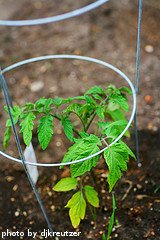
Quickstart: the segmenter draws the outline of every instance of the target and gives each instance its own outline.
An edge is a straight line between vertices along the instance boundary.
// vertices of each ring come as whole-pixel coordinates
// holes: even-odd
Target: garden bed
[[[129,165],[129,170],[116,186],[115,193],[117,204],[116,219],[118,220],[111,239],[127,240],[141,239],[156,240],[160,238],[159,220],[160,212],[159,190],[160,183],[159,178],[160,166],[158,161],[160,157],[159,146],[159,118],[160,114],[158,102],[159,96],[159,82],[158,75],[159,71],[158,60],[159,55],[158,48],[158,24],[159,20],[158,9],[144,6],[144,11],[142,37],[142,68],[138,100],[138,113],[140,133],[140,155],[143,165],[139,169],[133,159]],[[137,8],[135,4],[118,5],[114,1],[82,17],[59,23],[44,26],[17,28],[10,28],[0,27],[0,60],[1,66],[6,66],[17,61],[27,58],[41,55],[63,53],[80,54],[95,57],[108,61],[123,70],[130,78],[134,80],[137,13]],[[93,85],[105,85],[107,81],[121,86],[122,82],[115,75],[89,64],[86,72],[86,64],[65,62],[65,69],[62,61],[31,65],[5,75],[15,102],[21,104],[27,101],[34,101],[42,96],[51,97],[56,95],[60,97],[67,97],[80,94]],[[0,179],[0,232],[7,229],[23,231],[30,227],[31,231],[40,231],[47,227],[42,216],[37,203],[21,166],[12,163],[8,160],[1,158]],[[55,168],[40,168],[40,176],[37,185],[54,227],[58,231],[73,230],[69,221],[68,212],[64,207],[71,194],[56,193],[52,190],[53,186],[62,175],[67,177],[68,171],[63,172]],[[101,239],[102,232],[106,231],[111,213],[112,207],[106,179],[106,171],[97,168],[96,177],[101,195],[101,206],[97,211],[95,223],[89,211],[87,213],[87,217],[81,224],[79,229],[82,233],[79,239]],[[25,18],[38,17],[32,10],[35,6],[39,10],[35,11],[45,17],[55,13],[59,13],[60,8],[65,11],[76,8],[78,4],[71,0],[68,9],[60,3],[56,3],[56,11],[52,1],[48,1],[48,6],[32,4],[28,6],[26,1],[25,5],[16,12],[13,17]],[[48,151],[43,153],[37,145],[36,139],[33,143],[35,147],[38,160],[51,161],[60,161],[68,145],[63,139],[65,137],[57,130],[55,138]],[[6,116],[2,110],[4,102],[0,92],[0,138],[2,139]],[[17,155],[13,138],[8,152],[12,155]],[[129,141],[129,145],[134,149],[134,138],[132,132],[132,137]],[[38,85],[42,88],[38,91],[33,87]]]

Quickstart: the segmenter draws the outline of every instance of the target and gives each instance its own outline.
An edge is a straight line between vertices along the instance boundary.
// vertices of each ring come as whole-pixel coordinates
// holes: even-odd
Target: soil
[[[140,78],[138,101],[138,111],[140,152],[142,167],[138,168],[136,162],[131,160],[127,172],[118,183],[115,188],[115,194],[117,203],[116,222],[111,239],[126,240],[146,239],[151,240],[160,240],[160,166],[159,162],[160,158],[159,144],[160,140],[159,62],[160,53],[159,44],[160,35],[158,22],[160,22],[159,7],[158,1],[152,0],[152,4],[144,3],[143,15]],[[94,11],[79,17],[53,24],[43,26],[25,27],[0,27],[0,66],[3,68],[13,63],[32,57],[51,54],[79,54],[94,57],[109,62],[123,71],[134,83],[135,75],[135,60],[137,29],[137,1],[117,1],[113,0]],[[121,86],[125,84],[119,76],[111,71],[94,64],[67,60],[56,60],[52,61],[30,64],[5,74],[11,95],[15,104],[22,104],[28,101],[35,101],[41,96],[51,97],[55,96],[64,97],[75,96],[80,94],[93,85],[100,85],[105,86],[108,82]],[[15,231],[27,231],[28,227],[32,231],[41,231],[47,227],[36,200],[22,167],[0,156],[1,167],[0,172],[0,231],[10,230]],[[37,186],[54,228],[57,231],[73,231],[68,215],[68,210],[63,208],[72,193],[55,193],[52,189],[53,185],[63,176],[68,174],[67,167],[63,172],[56,168],[39,168],[39,178]],[[97,167],[95,173],[96,180],[101,199],[101,204],[96,213],[95,221],[88,209],[86,217],[77,230],[81,232],[79,239],[101,239],[102,232],[106,233],[112,209],[111,196],[108,192],[106,169],[101,169]],[[78,8],[82,6],[78,1],[69,0],[54,2],[50,0],[46,1],[35,1],[24,0],[22,5],[17,2],[17,8],[11,11],[13,2],[6,4],[0,0],[0,12],[8,12],[7,17],[3,14],[4,18],[13,19],[29,19],[50,16]],[[68,142],[60,130],[60,126],[57,123],[54,139],[47,151],[43,152],[37,144],[36,136],[33,141],[38,162],[60,162],[68,146]],[[4,102],[2,93],[0,91],[0,146],[1,150],[6,116],[3,109]],[[11,143],[7,151],[10,155],[18,157],[14,139],[13,137]],[[34,92],[32,87],[37,81],[45,83],[40,91]],[[128,143],[134,151],[135,149],[134,130]],[[83,0],[84,5],[93,1]],[[92,180],[87,178],[86,181],[92,184]],[[30,236],[23,239],[32,239]],[[14,239],[9,237],[5,239]],[[70,239],[78,239],[73,237]]]

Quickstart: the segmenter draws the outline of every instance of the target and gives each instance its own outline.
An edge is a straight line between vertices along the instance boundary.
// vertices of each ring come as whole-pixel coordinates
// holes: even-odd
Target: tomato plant
[[[13,117],[14,123],[20,125],[20,133],[22,134],[24,143],[28,146],[32,140],[33,132],[36,128],[39,144],[44,151],[48,146],[54,134],[54,129],[56,125],[56,121],[60,121],[65,134],[71,144],[68,150],[62,160],[63,163],[72,162],[89,156],[96,153],[106,146],[113,142],[125,128],[127,124],[126,112],[128,112],[129,107],[127,94],[131,94],[130,88],[124,87],[117,88],[113,85],[110,85],[104,88],[97,86],[92,87],[81,96],[67,98],[67,99],[57,97],[53,98],[41,98],[34,103],[28,102],[23,106],[15,106],[11,109]],[[73,190],[73,194],[67,203],[65,207],[69,209],[69,214],[73,227],[76,228],[85,217],[87,204],[97,208],[99,207],[99,200],[98,193],[93,186],[87,185],[85,184],[84,177],[92,172],[101,158],[105,162],[108,168],[108,177],[109,191],[111,192],[117,181],[121,178],[122,172],[127,170],[127,163],[130,157],[135,158],[135,155],[122,139],[108,148],[101,154],[85,161],[70,165],[70,177],[63,178],[54,186],[53,191],[64,192]],[[4,149],[8,146],[11,135],[11,129],[12,125],[9,118],[6,122],[6,129],[3,142]],[[124,138],[130,136],[129,131],[126,131]],[[60,169],[65,168],[62,165]],[[8,109],[5,107],[6,113]]]

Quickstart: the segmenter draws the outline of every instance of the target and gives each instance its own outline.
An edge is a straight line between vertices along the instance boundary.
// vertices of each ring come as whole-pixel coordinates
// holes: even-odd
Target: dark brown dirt
[[[134,240],[139,239],[156,240],[160,239],[160,180],[159,176],[160,168],[159,160],[160,156],[159,146],[160,138],[159,128],[160,124],[159,87],[159,62],[160,52],[158,47],[160,36],[158,24],[160,20],[159,5],[154,3],[158,1],[152,0],[153,5],[144,4],[143,17],[142,40],[140,80],[138,100],[138,113],[140,136],[140,152],[142,167],[138,169],[135,162],[131,161],[129,165],[129,170],[115,188],[117,203],[116,219],[120,222],[115,226],[111,239],[126,240]],[[90,13],[70,20],[44,26],[14,28],[0,27],[0,65],[4,67],[26,58],[50,54],[79,54],[98,58],[109,62],[124,71],[134,82],[135,72],[135,58],[137,26],[137,2],[125,1],[113,1]],[[34,101],[43,96],[50,97],[56,96],[65,97],[82,93],[91,86],[100,84],[104,86],[109,81],[119,86],[125,84],[118,76],[110,71],[93,64],[88,64],[77,61],[56,60],[45,63],[38,63],[19,68],[5,75],[9,86],[10,91],[15,103],[22,104],[27,101]],[[12,163],[8,160],[1,157],[0,180],[0,231],[5,231],[6,229],[24,231],[29,228],[33,231],[40,231],[47,227],[42,216],[37,203],[21,166]],[[64,207],[71,194],[57,194],[52,191],[52,187],[60,177],[62,173],[56,168],[39,168],[40,176],[37,186],[54,227],[58,231],[73,230],[69,221],[68,212]],[[80,239],[101,239],[102,232],[106,232],[111,212],[111,197],[108,192],[108,188],[103,173],[96,171],[98,189],[101,194],[101,206],[96,215],[96,224],[91,225],[92,217],[88,210],[86,218],[81,224],[79,229],[82,233]],[[11,19],[28,19],[48,16],[80,7],[79,1],[67,0],[56,3],[48,0],[46,5],[44,1],[26,1],[23,6],[13,15]],[[58,133],[61,126],[57,125],[55,137],[48,150],[43,153],[38,147],[35,138],[33,142],[39,162],[60,162],[67,148],[68,144],[63,135]],[[2,148],[2,141],[6,116],[3,110],[4,101],[0,91],[0,148]],[[44,81],[44,86],[42,90],[35,93],[31,91],[31,84],[36,81]],[[7,152],[13,156],[18,156],[13,138]],[[134,140],[133,132],[129,144],[134,149]],[[152,46],[152,52],[148,52],[148,45]],[[92,2],[85,0],[83,4]],[[19,216],[14,215],[18,210]],[[59,142],[60,147],[55,146]],[[130,186],[130,191],[126,194]]]

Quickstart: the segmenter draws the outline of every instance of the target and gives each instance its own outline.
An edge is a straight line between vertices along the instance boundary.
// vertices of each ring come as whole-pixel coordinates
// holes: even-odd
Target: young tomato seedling
[[[77,160],[87,157],[96,153],[106,146],[114,141],[124,129],[127,124],[127,120],[125,114],[129,109],[127,94],[131,94],[130,88],[125,87],[117,88],[112,85],[110,85],[105,88],[95,86],[90,89],[81,96],[67,98],[67,99],[56,97],[54,99],[50,98],[41,98],[34,103],[28,102],[23,107],[15,106],[11,109],[13,117],[14,123],[20,125],[20,133],[22,134],[24,143],[29,146],[32,139],[33,132],[36,127],[39,144],[44,151],[48,146],[53,136],[55,123],[58,120],[61,124],[65,134],[68,139],[72,144],[65,155],[62,160],[63,163],[71,162]],[[101,157],[105,161],[109,171],[108,176],[109,191],[111,192],[117,181],[121,178],[122,172],[127,170],[127,163],[130,156],[135,158],[134,154],[121,138],[116,144],[109,147],[101,154],[85,161],[70,165],[70,177],[63,178],[54,186],[53,191],[64,192],[73,190],[74,194],[64,207],[69,208],[69,214],[73,227],[76,228],[84,218],[86,213],[86,203],[96,208],[99,207],[99,197],[94,187],[87,185],[83,181],[86,174],[90,174],[96,166]],[[4,149],[8,146],[11,135],[11,122],[9,118],[6,122],[6,129],[3,142]],[[124,136],[129,137],[129,131],[127,131]],[[6,113],[8,109],[5,107]],[[59,168],[62,169],[64,165]]]

